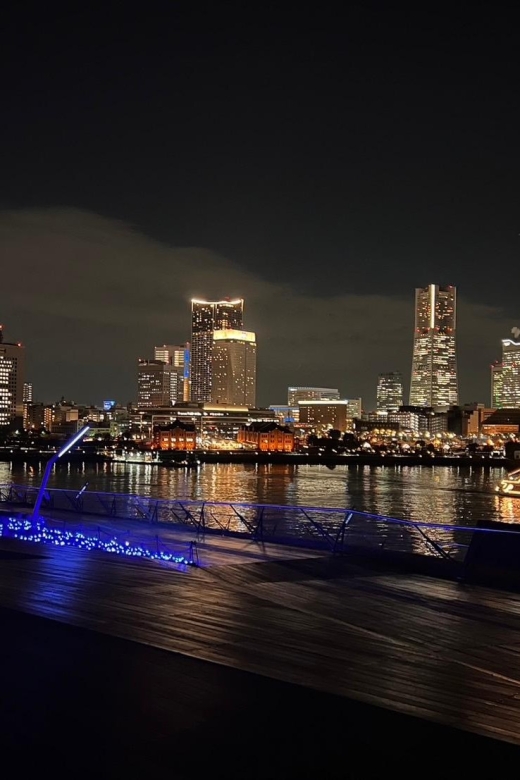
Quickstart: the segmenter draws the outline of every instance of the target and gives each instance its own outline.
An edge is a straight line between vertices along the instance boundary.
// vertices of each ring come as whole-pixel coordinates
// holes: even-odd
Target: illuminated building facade
[[[176,376],[176,387],[174,395],[174,400],[179,401],[190,401],[190,355],[191,353],[189,341],[187,343],[179,345],[168,345],[156,346],[154,350],[154,360],[162,362],[166,364],[171,365]]]
[[[340,400],[340,394],[338,389],[319,387],[293,387],[288,387],[288,406],[293,407],[297,406],[299,401],[310,400]]]
[[[355,418],[360,418],[362,414],[362,403],[360,398],[356,399],[299,401],[299,425],[308,426],[316,430],[327,428],[333,428],[344,432],[353,429],[353,422]]]
[[[24,403],[23,399],[24,385],[25,349],[21,344],[9,343],[4,343],[2,331],[0,325],[0,425],[19,424],[22,428],[24,413]]]
[[[192,309],[191,369],[191,400],[197,402],[210,402],[212,397],[212,367],[213,333],[218,330],[243,330],[243,313],[244,303],[243,299],[226,299],[218,301],[209,301],[194,299],[191,301]]]
[[[176,401],[177,393],[177,374],[171,365],[158,360],[139,360],[138,373],[138,391],[137,406],[140,408],[151,408],[165,406],[170,406]]]
[[[186,423],[177,419],[167,426],[161,426],[157,427],[154,433],[154,446],[162,451],[167,450],[193,451],[196,446],[196,429],[194,423]]]
[[[491,375],[490,377],[491,381],[491,407],[497,409],[504,408],[503,397],[503,364],[496,360],[490,367]]]
[[[230,329],[213,331],[212,366],[212,384],[211,399],[213,403],[254,407],[256,403],[256,336],[252,332]]]
[[[377,388],[377,397],[376,404],[378,412],[397,412],[403,404],[403,385],[402,374],[398,372],[379,373]]]
[[[434,408],[458,405],[458,392],[456,350],[456,288],[452,286],[443,287],[436,285],[429,285],[423,288],[416,289],[415,304],[415,322],[412,369],[409,406],[430,407]]]
[[[520,407],[520,342],[512,339],[502,339],[502,368],[500,379],[497,371],[496,389],[499,394],[498,399],[501,403],[497,404],[497,408],[515,409]]]
[[[293,452],[294,448],[294,433],[288,428],[277,424],[273,422],[263,423],[253,423],[246,427],[241,428],[236,439],[240,443],[256,449],[261,452]]]
[[[24,430],[28,430],[30,426],[29,423],[29,407],[33,401],[33,387],[32,383],[28,382],[23,382],[23,426]]]

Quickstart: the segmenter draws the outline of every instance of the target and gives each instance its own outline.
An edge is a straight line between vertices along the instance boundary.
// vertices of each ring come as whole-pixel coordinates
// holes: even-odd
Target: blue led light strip
[[[17,518],[9,517],[0,519],[0,537],[14,538],[23,541],[48,544],[63,547],[72,547],[88,551],[95,550],[129,557],[168,562],[180,565],[196,565],[190,551],[190,557],[174,554],[164,550],[152,550],[144,545],[128,542],[130,541],[121,542],[115,537],[110,537],[105,540],[101,539],[101,535],[96,536],[88,535],[80,531],[66,531],[46,526],[45,522],[41,517],[37,521],[27,518]]]

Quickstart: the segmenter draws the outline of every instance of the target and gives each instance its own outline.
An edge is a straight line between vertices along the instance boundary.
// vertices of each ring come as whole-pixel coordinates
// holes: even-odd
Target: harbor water
[[[166,499],[180,498],[197,500],[325,507],[355,508],[360,511],[417,521],[475,525],[481,520],[520,522],[520,499],[501,497],[494,492],[495,485],[505,472],[500,468],[401,467],[341,466],[331,469],[324,466],[229,464],[204,464],[197,470],[168,469],[160,466],[113,464],[64,464],[55,469],[48,487],[80,489],[88,483],[86,490],[114,493],[131,493]],[[28,485],[39,485],[43,472],[43,465],[0,463],[0,483],[13,482]]]

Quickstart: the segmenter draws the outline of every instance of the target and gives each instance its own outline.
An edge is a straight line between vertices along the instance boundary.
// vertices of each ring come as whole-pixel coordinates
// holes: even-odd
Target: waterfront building
[[[178,345],[167,345],[155,346],[154,351],[154,359],[172,366],[173,370],[177,376],[176,383],[175,401],[190,401],[190,343],[188,342]]]
[[[16,424],[23,427],[24,409],[24,383],[25,349],[20,343],[12,343],[4,342],[2,327],[0,325],[0,426]]]
[[[443,287],[431,284],[423,288],[417,288],[415,298],[415,322],[412,371],[409,401],[411,406],[430,407],[447,407],[458,404],[458,392],[456,350],[456,288],[452,286]]]
[[[296,407],[299,401],[316,400],[340,400],[340,395],[339,390],[334,388],[316,387],[290,386],[292,387],[288,387],[288,406],[292,407]]]
[[[192,307],[191,318],[192,335],[191,342],[191,400],[197,402],[210,402],[212,397],[212,364],[213,336],[215,330],[243,330],[243,315],[244,299],[225,299],[218,301],[210,301],[194,299],[190,302]]]
[[[317,430],[327,428],[331,428],[339,430],[343,432],[353,429],[353,420],[362,416],[362,403],[360,398],[358,399],[326,400],[303,400],[298,402],[299,410],[299,424],[303,426],[307,426]]]
[[[516,408],[504,408],[495,410],[485,420],[481,426],[481,430],[482,434],[487,436],[502,435],[507,435],[511,434],[517,436],[520,432],[520,409]]]
[[[231,440],[236,440],[239,429],[253,422],[275,422],[275,412],[269,409],[255,408],[207,403],[186,402],[177,404],[173,407],[140,408],[130,414],[130,424],[141,431],[150,431],[151,427],[168,425],[178,419],[184,422],[191,422],[195,424],[198,435],[208,440],[208,447],[212,446],[210,440],[222,439]]]
[[[196,428],[194,424],[189,422],[184,422],[176,418],[173,422],[165,426],[157,426],[154,430],[154,446],[161,451],[177,450],[186,451],[193,451],[196,447]]]
[[[294,433],[287,427],[279,425],[273,422],[258,422],[242,428],[239,430],[237,439],[239,443],[244,444],[261,452],[283,452],[288,453],[294,451]]]
[[[402,374],[398,372],[379,373],[377,388],[377,399],[376,406],[378,411],[383,412],[397,412],[403,404],[403,385]]]
[[[496,370],[496,377],[493,390],[494,396],[499,403],[496,404],[497,408],[513,409],[520,408],[520,342],[510,339],[502,339],[502,367],[501,371]]]
[[[171,406],[176,400],[178,391],[177,386],[178,375],[172,366],[159,360],[139,360],[138,371],[138,391],[137,406],[140,408],[151,408],[161,406]]]
[[[256,403],[256,336],[252,332],[233,329],[224,329],[213,331],[212,366],[212,388],[211,392],[212,402],[221,404],[254,407]]]

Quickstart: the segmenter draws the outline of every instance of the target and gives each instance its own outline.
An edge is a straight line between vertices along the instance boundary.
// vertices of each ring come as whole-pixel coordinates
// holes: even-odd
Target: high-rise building
[[[25,350],[21,344],[3,342],[2,326],[0,326],[0,425],[8,425],[14,423],[23,425],[24,405],[23,401]]]
[[[190,401],[190,345],[188,341],[187,343],[179,345],[168,345],[156,346],[154,352],[154,360],[162,362],[171,365],[177,376],[177,386],[176,401]]]
[[[377,388],[377,402],[376,400],[377,411],[384,412],[397,412],[403,404],[403,387],[402,374],[398,372],[379,373]]]
[[[310,400],[337,400],[341,397],[338,389],[321,387],[308,387],[292,386],[288,388],[288,406],[296,406],[299,401]]]
[[[178,392],[177,385],[177,374],[171,365],[158,360],[139,360],[138,371],[138,391],[137,406],[140,408],[150,408],[170,406],[176,401]]]
[[[491,374],[491,407],[497,409],[504,408],[503,397],[503,363],[496,361],[490,366]]]
[[[244,303],[243,299],[225,299],[218,301],[209,301],[194,299],[191,301],[192,309],[191,369],[191,400],[197,402],[210,402],[212,395],[212,366],[213,332],[219,330],[243,330],[243,311]]]
[[[24,430],[28,430],[30,426],[29,421],[29,407],[33,401],[33,384],[29,382],[24,382],[23,385],[23,426]]]
[[[436,285],[429,285],[423,288],[417,288],[415,298],[415,322],[412,369],[409,405],[420,407],[446,407],[458,404],[458,392],[456,350],[456,288],[452,286],[443,287]]]
[[[256,335],[251,332],[232,329],[224,329],[213,331],[212,366],[212,385],[211,398],[212,402],[233,405],[255,407],[256,403]]]
[[[501,401],[499,408],[520,408],[520,342],[512,339],[502,339],[502,368],[500,381],[497,377],[496,385],[498,393],[497,400]]]

